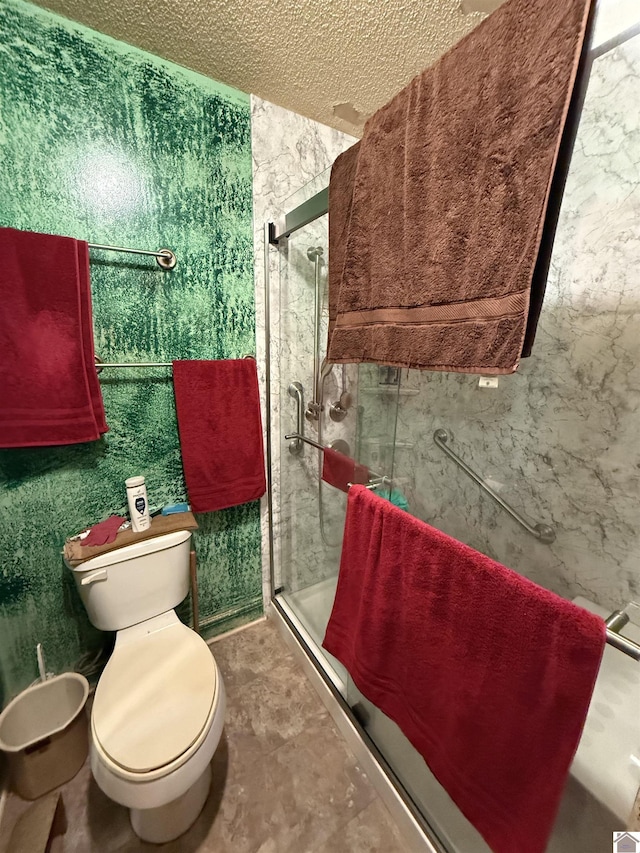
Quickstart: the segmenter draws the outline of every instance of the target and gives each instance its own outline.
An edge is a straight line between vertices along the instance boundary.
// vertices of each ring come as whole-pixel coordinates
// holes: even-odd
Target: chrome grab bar
[[[307,404],[306,417],[310,420],[318,420],[322,410],[320,364],[320,330],[322,307],[321,269],[323,250],[321,246],[308,248],[307,258],[314,263],[314,333],[313,400]]]
[[[383,475],[379,475],[370,471],[370,478],[369,483],[364,484],[367,489],[374,490],[383,485],[391,485],[391,479]],[[303,442],[312,446],[321,451],[327,449],[323,445],[299,433],[292,433],[284,436],[285,440],[290,440]],[[349,488],[354,483],[347,483]]]
[[[304,433],[304,404],[303,387],[300,382],[296,381],[289,384],[288,391],[289,396],[296,398],[297,407],[296,430],[296,434],[292,437],[295,439],[289,447],[290,453],[297,455],[301,454],[303,449]]]
[[[532,525],[515,510],[499,495],[454,452],[446,443],[452,437],[447,430],[440,428],[434,432],[433,438],[436,445],[442,450],[478,485],[503,509],[526,530],[540,541],[546,544],[550,544],[556,540],[555,530],[549,525],[542,523]]]

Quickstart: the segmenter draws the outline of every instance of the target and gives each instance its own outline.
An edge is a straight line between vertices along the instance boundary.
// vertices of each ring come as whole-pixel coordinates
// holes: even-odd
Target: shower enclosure
[[[640,18],[629,2],[600,3],[591,55],[591,70],[561,211],[545,301],[534,351],[514,375],[486,380],[478,376],[402,370],[373,364],[336,366],[325,363],[327,331],[327,173],[291,198],[286,218],[265,228],[265,248],[279,261],[279,274],[266,281],[271,304],[266,333],[272,339],[268,409],[270,414],[272,606],[304,649],[346,720],[381,766],[414,822],[424,834],[422,849],[452,853],[490,853],[487,845],[461,814],[394,723],[360,694],[341,664],[321,648],[337,582],[346,495],[321,481],[322,446],[333,446],[368,466],[381,494],[413,514],[551,590],[605,616],[619,610],[625,635],[640,642],[640,573],[638,503],[640,456],[637,439],[640,404],[640,283],[640,116],[630,105],[640,103]],[[621,650],[608,646],[598,686],[548,849],[549,853],[597,853],[610,849],[612,831],[624,829],[640,782],[640,664],[629,655],[634,646],[612,637]]]

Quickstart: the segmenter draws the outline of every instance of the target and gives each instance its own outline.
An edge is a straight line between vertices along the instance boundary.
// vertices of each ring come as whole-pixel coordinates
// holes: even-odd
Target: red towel
[[[3,259],[0,275],[0,353],[0,448],[73,444],[95,440],[107,430],[101,393],[95,368],[87,243],[69,238],[0,228],[0,255]]]
[[[207,512],[222,509],[258,499],[266,492],[266,485],[259,394],[255,359],[249,359],[206,361],[174,361],[173,377],[184,474],[189,501],[194,512]]]
[[[91,527],[87,536],[79,541],[82,546],[101,546],[115,541],[119,528],[127,519],[114,515]]]
[[[366,484],[369,480],[369,471],[367,467],[358,463],[350,457],[327,447],[323,450],[323,458],[322,479],[326,482],[344,492],[348,491],[348,483]]]
[[[350,489],[336,598],[323,646],[346,666],[361,692],[399,725],[445,789],[495,853],[544,853],[572,758],[578,744],[605,642],[604,621],[440,532],[359,486]]]

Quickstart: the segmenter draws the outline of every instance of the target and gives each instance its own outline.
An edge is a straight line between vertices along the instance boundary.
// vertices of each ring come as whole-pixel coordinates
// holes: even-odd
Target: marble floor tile
[[[280,638],[274,625],[266,620],[262,620],[227,636],[223,636],[212,642],[211,649],[221,671],[228,692],[243,685],[257,676],[266,674],[276,667],[283,661],[293,662],[292,656]]]
[[[237,744],[246,744],[247,748],[263,754],[267,754],[297,736],[309,726],[327,718],[328,714],[302,671],[290,663],[284,663],[264,675],[258,676],[229,695],[225,727],[230,738]]]
[[[408,849],[370,783],[335,728],[327,712],[270,622],[261,622],[216,641],[211,650],[220,664],[228,695],[226,726],[212,763],[213,783],[205,808],[193,827],[176,841],[159,846],[140,842],[130,827],[128,810],[108,799],[93,781],[88,761],[72,781],[60,787],[69,824],[66,834],[55,842],[50,853],[252,853],[361,853],[368,850],[389,853],[405,853]],[[18,817],[30,804],[11,794],[0,827],[0,853],[9,853],[9,836]]]
[[[346,824],[328,838],[326,842],[313,849],[313,853],[381,853],[381,851],[394,851],[394,853],[411,853],[410,848],[403,839],[398,829],[390,820],[389,814],[380,800],[376,798]]]

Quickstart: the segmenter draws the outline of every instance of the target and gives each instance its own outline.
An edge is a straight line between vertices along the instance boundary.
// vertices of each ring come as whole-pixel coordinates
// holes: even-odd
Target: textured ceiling
[[[276,3],[272,0],[109,0],[38,0],[41,5],[102,32],[235,87],[357,136],[366,117],[387,101],[417,73],[425,68],[483,19],[484,13],[500,4],[501,0],[299,0],[294,3]]]

